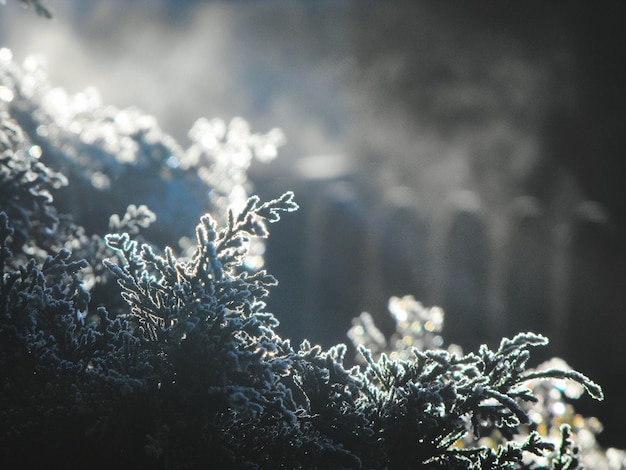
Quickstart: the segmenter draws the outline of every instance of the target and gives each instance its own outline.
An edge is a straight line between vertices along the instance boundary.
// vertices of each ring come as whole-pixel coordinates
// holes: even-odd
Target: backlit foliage
[[[557,443],[553,438],[554,421],[529,405],[539,402],[550,407],[544,391],[573,382],[599,400],[603,392],[589,378],[566,367],[527,368],[531,348],[546,344],[547,338],[528,332],[503,341],[495,351],[483,346],[475,354],[442,348],[443,311],[426,310],[410,299],[393,299],[390,307],[398,323],[398,335],[389,342],[378,333],[371,317],[363,315],[349,335],[359,344],[360,366],[346,366],[347,347],[341,344],[326,350],[305,340],[298,348],[276,334],[277,317],[266,309],[265,301],[276,280],[266,272],[245,265],[253,242],[268,236],[268,225],[297,208],[291,191],[267,203],[247,194],[245,172],[252,158],[272,158],[283,136],[276,130],[264,136],[251,134],[245,122],[198,121],[191,134],[193,145],[185,151],[139,110],[119,110],[101,105],[94,93],[72,96],[50,86],[35,62],[24,71],[14,63],[8,50],[0,49],[0,374],[0,460],[11,468],[46,468],[52,461],[66,468],[437,468],[580,468],[582,447],[575,442],[577,423],[561,420]],[[195,218],[195,241],[186,232],[189,219]],[[133,181],[142,181],[127,191],[119,190]]]
[[[596,418],[586,418],[576,413],[573,402],[586,391],[599,400],[603,397],[601,390],[578,372],[572,370],[563,360],[555,358],[534,369],[523,371],[530,357],[530,348],[547,344],[547,339],[535,334],[518,335],[512,340],[504,339],[495,353],[482,346],[477,354],[464,355],[458,346],[450,345],[443,350],[444,344],[441,336],[444,320],[443,310],[436,308],[426,308],[411,296],[390,298],[389,310],[396,322],[396,330],[389,342],[371,320],[371,316],[365,313],[355,320],[348,336],[357,347],[376,351],[377,362],[371,359],[372,353],[366,355],[377,371],[391,359],[401,359],[401,364],[413,356],[419,358],[437,358],[448,364],[451,358],[461,358],[462,367],[478,368],[482,374],[489,371],[487,383],[499,384],[493,397],[482,402],[490,408],[498,404],[513,403],[498,395],[504,388],[511,387],[507,394],[515,399],[516,405],[507,411],[498,410],[496,422],[477,409],[463,418],[470,432],[463,432],[450,451],[464,458],[479,456],[480,461],[486,456],[489,468],[499,468],[498,456],[520,451],[511,442],[533,442],[538,439],[550,445],[543,447],[544,452],[536,453],[529,449],[521,458],[521,468],[574,468],[617,469],[626,466],[626,452],[612,448],[602,450],[595,437],[603,428]],[[511,428],[506,423],[511,417],[516,424]],[[463,375],[463,382],[467,382],[472,373]],[[453,376],[460,377],[457,364]],[[397,361],[391,361],[396,368]]]

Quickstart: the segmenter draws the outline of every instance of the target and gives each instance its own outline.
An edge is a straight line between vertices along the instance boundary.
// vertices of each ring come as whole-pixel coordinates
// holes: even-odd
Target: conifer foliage
[[[5,90],[0,106],[0,461],[11,467],[43,468],[54,462],[65,468],[345,468],[349,469],[462,468],[532,468],[577,469],[581,463],[568,426],[562,426],[560,443],[554,444],[535,431],[525,432],[530,419],[526,403],[537,401],[530,384],[541,380],[566,379],[584,386],[591,397],[602,399],[601,389],[584,375],[565,369],[527,370],[530,348],[546,344],[547,338],[528,332],[503,341],[495,352],[484,346],[476,353],[463,354],[437,349],[411,349],[409,356],[375,355],[361,344],[362,365],[346,367],[347,346],[338,345],[325,351],[305,340],[298,348],[276,334],[277,318],[266,310],[265,300],[276,280],[265,271],[248,269],[245,262],[254,241],[268,236],[268,225],[298,208],[290,191],[267,203],[252,195],[240,208],[201,216],[195,231],[195,247],[178,254],[174,248],[153,244],[142,234],[155,220],[155,212],[130,200],[125,217],[111,216],[109,234],[88,233],[78,220],[56,207],[55,192],[73,186],[63,172],[90,175],[109,167],[121,175],[137,159],[117,160],[118,155],[104,147],[77,145],[84,136],[67,133],[58,141],[53,114],[45,114],[47,133],[41,128],[42,95],[22,93],[16,66],[6,59],[0,71],[0,84]],[[132,170],[151,172],[149,181],[172,178],[171,155],[160,150],[179,148],[156,130],[134,150],[157,161]],[[493,448],[479,442],[479,437],[497,432],[503,437]],[[80,124],[63,123],[68,129],[89,128],[89,109],[80,116]],[[78,147],[99,157],[91,159],[63,152]],[[62,161],[63,171],[44,165],[47,157],[51,165]],[[72,208],[81,203],[81,193],[75,193]],[[94,108],[92,118],[97,123],[103,114]]]

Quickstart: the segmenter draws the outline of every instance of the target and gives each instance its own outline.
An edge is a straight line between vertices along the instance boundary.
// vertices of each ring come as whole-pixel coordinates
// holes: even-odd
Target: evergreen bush
[[[483,346],[474,354],[443,347],[437,335],[444,318],[438,309],[425,309],[412,298],[392,299],[389,306],[398,326],[398,337],[389,344],[365,313],[349,332],[359,351],[361,364],[347,367],[345,344],[325,350],[306,341],[296,347],[276,333],[277,319],[264,304],[275,278],[250,262],[252,248],[269,234],[267,226],[298,207],[290,191],[268,203],[248,194],[245,172],[253,158],[271,159],[283,136],[276,129],[265,135],[251,134],[245,121],[199,120],[190,133],[191,147],[184,149],[161,131],[153,119],[135,109],[120,110],[102,105],[94,91],[71,96],[49,84],[41,67],[31,58],[22,69],[4,48],[0,52],[0,396],[0,459],[7,468],[43,468],[54,462],[66,468],[465,468],[577,469],[591,460],[608,468],[625,457],[619,451],[599,452],[596,445],[582,449],[575,438],[589,431],[588,423],[569,422],[547,405],[567,401],[548,392],[567,382],[602,400],[601,387],[567,366],[528,369],[531,348],[547,344],[547,338],[528,332],[503,340],[495,351]]]

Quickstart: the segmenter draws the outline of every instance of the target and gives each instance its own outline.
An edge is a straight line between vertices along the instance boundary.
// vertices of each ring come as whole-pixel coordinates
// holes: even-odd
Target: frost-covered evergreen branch
[[[568,381],[580,388],[598,400],[603,398],[602,389],[581,373],[571,370],[561,361],[536,369],[527,369],[531,348],[548,344],[547,338],[533,333],[520,334],[511,339],[504,338],[495,352],[483,345],[477,353],[461,354],[459,347],[424,349],[412,348],[410,358],[406,350],[392,351],[390,355],[383,351],[376,360],[365,344],[387,344],[373,323],[364,328],[361,321],[356,321],[350,335],[367,363],[366,375],[370,382],[365,389],[376,411],[375,418],[381,422],[380,429],[398,429],[390,441],[398,446],[388,454],[400,459],[396,464],[397,468],[411,468],[409,462],[427,462],[435,468],[562,468],[558,462],[568,461],[569,468],[583,468],[577,445],[573,444],[571,427],[557,426],[547,432],[551,421],[548,410],[553,396],[560,393],[556,388],[564,389],[563,381]],[[390,299],[390,310],[398,322],[396,327],[405,341],[390,341],[391,344],[431,344],[433,331],[441,331],[436,325],[443,323],[443,313],[437,309],[426,309],[409,296]],[[562,447],[555,446],[553,432],[560,432]],[[430,324],[430,328],[414,328],[411,332],[406,325]],[[542,423],[543,431],[538,433],[537,423]]]
[[[36,468],[71,457],[72,467],[137,468],[350,468],[371,469],[442,468],[531,468],[576,469],[583,463],[573,427],[561,426],[557,444],[538,424],[533,402],[549,400],[556,383],[566,380],[601,400],[601,389],[583,375],[557,362],[536,370],[526,369],[532,348],[545,345],[548,339],[528,332],[503,341],[494,352],[484,345],[475,353],[464,354],[457,348],[442,349],[443,311],[423,308],[412,299],[392,299],[390,305],[402,341],[387,341],[367,315],[362,315],[349,335],[360,349],[361,365],[346,368],[344,344],[325,350],[305,340],[297,349],[275,332],[279,320],[266,309],[265,301],[276,280],[265,271],[246,269],[246,258],[254,241],[269,235],[267,226],[297,208],[292,192],[268,202],[247,195],[243,175],[252,155],[271,158],[282,135],[272,131],[266,136],[251,134],[243,122],[199,121],[191,134],[193,144],[185,152],[139,110],[113,110],[86,95],[79,100],[52,89],[35,67],[27,73],[15,66],[5,48],[0,51],[0,83],[4,88],[0,103],[0,352],[0,459],[8,465]],[[117,198],[112,183],[136,179],[145,174],[146,186],[135,195],[150,195],[158,210],[144,200],[98,206],[113,233],[103,237],[83,226],[84,192]],[[188,182],[204,196],[210,188],[208,211],[196,226],[194,243],[184,245],[180,224],[195,217],[197,196],[187,187]],[[166,224],[182,251],[165,247],[145,235],[156,219]],[[126,213],[108,217],[113,206]],[[229,174],[237,176],[233,181],[216,182]]]

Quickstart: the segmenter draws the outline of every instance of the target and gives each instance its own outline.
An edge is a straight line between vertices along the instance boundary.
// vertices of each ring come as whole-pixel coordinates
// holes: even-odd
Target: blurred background
[[[136,106],[156,117],[162,129],[187,146],[189,129],[198,117],[245,118],[255,133],[281,127],[289,140],[272,164],[252,166],[249,176],[257,193],[268,199],[292,189],[302,209],[274,226],[267,244],[266,266],[280,281],[268,303],[281,321],[279,333],[297,343],[306,337],[326,347],[345,341],[352,318],[367,310],[387,335],[395,328],[386,308],[389,297],[411,294],[427,306],[438,305],[445,309],[444,341],[471,350],[483,342],[495,347],[502,336],[530,330],[549,335],[552,346],[536,355],[539,360],[557,355],[605,387],[606,402],[599,404],[584,400],[575,406],[583,413],[598,416],[605,426],[600,442],[626,448],[626,400],[622,399],[626,376],[626,261],[625,250],[626,200],[624,160],[626,145],[625,119],[626,7],[621,2],[461,2],[287,1],[114,0],[87,2],[48,0],[55,19],[46,21],[11,0],[0,8],[0,47],[8,47],[19,62],[34,53],[45,56],[51,82],[73,93],[96,86],[104,103],[119,107]]]

